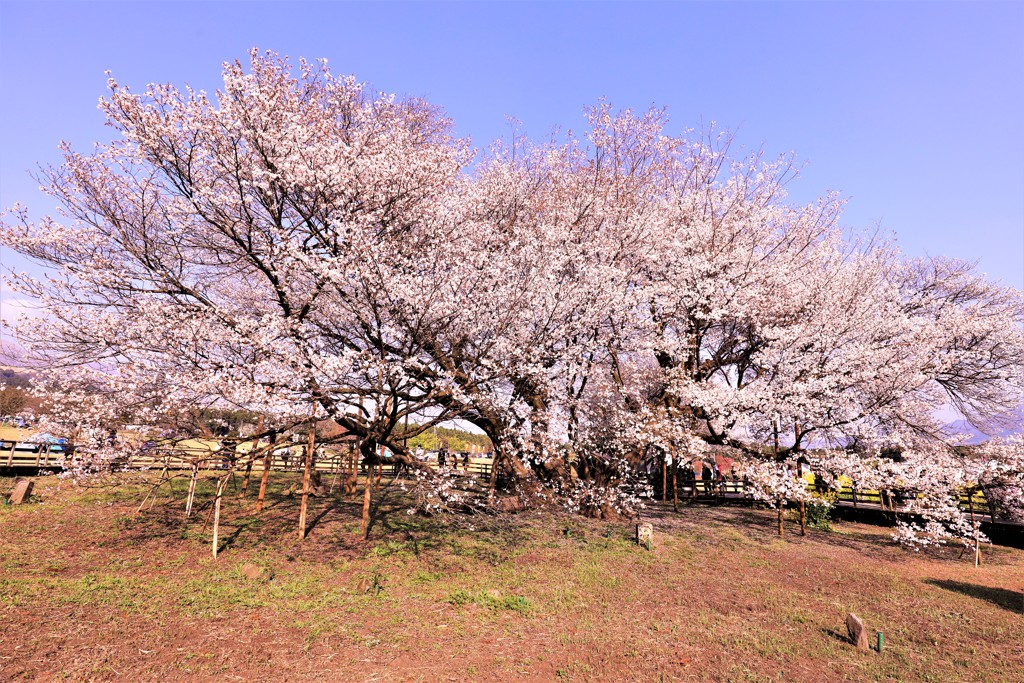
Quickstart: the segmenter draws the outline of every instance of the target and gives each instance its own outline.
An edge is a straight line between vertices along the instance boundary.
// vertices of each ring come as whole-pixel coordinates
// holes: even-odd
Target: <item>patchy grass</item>
[[[977,570],[955,550],[911,555],[892,546],[885,529],[836,522],[833,530],[776,538],[771,512],[736,508],[689,507],[677,514],[657,506],[647,514],[657,533],[650,553],[632,543],[632,525],[535,511],[509,518],[410,516],[398,487],[384,489],[368,543],[357,538],[362,496],[313,498],[309,518],[315,521],[305,542],[296,536],[298,498],[286,495],[296,476],[275,473],[264,513],[255,513],[252,484],[248,500],[230,488],[224,501],[221,555],[215,562],[210,554],[210,481],[202,482],[193,519],[183,519],[184,481],[161,489],[154,504],[135,514],[153,479],[127,475],[112,486],[87,488],[50,478],[37,480],[37,502],[0,511],[0,679],[138,680],[195,678],[288,680],[816,681],[1013,681],[1024,671],[1024,552],[1008,548],[986,548],[985,563]],[[845,640],[844,618],[850,610],[886,634],[885,652],[857,652]],[[263,569],[260,579],[247,581],[242,570],[247,563]]]

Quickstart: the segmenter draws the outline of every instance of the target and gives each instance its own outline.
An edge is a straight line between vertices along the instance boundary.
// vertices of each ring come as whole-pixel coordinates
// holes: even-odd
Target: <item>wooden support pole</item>
[[[781,538],[784,534],[783,520],[784,512],[784,502],[781,496],[777,499],[778,514],[777,518],[778,530],[778,534]]]
[[[263,470],[261,477],[261,482],[255,511],[260,512],[263,508],[268,485],[270,472],[273,466],[273,462],[275,454],[275,449],[278,439],[278,435],[275,430],[271,439],[271,443],[265,456],[264,455]]]
[[[136,515],[140,513],[148,499],[152,496],[154,503],[156,498],[156,493],[163,483],[168,472],[167,464],[165,460],[165,465],[161,472],[156,484],[147,494],[143,499],[139,507],[136,511]]]
[[[314,404],[311,412],[311,416],[303,474],[303,481],[299,520],[299,529],[298,531],[300,540],[304,539],[306,535],[306,523],[311,474],[312,469],[315,443],[315,418],[316,404]]]
[[[328,493],[333,494],[340,477],[343,466],[343,461],[344,457],[341,453],[337,453],[337,463],[335,469],[334,476]]]
[[[192,515],[198,472],[198,463],[192,463],[191,473],[186,502],[186,508],[185,510],[186,518],[188,518]]]
[[[672,461],[673,465],[672,470],[672,484],[673,510],[677,513],[679,509],[678,504],[678,455],[674,446],[672,452]]]
[[[662,502],[667,502],[668,498],[668,486],[667,463],[667,454],[662,450]]]
[[[227,482],[231,473],[221,477],[218,481],[215,498],[214,507],[212,541],[212,550],[213,558],[217,559],[219,548],[219,527],[221,508],[222,495]]]
[[[241,487],[238,496],[240,499],[245,497],[249,483],[250,477],[254,462],[254,458],[251,453],[245,468]]]
[[[249,456],[244,475],[239,498],[244,498],[246,494],[255,458],[255,453],[258,449],[260,441],[259,436],[262,433],[264,425],[264,416],[260,415],[258,422],[257,431],[257,438],[253,439],[252,445]]]
[[[347,456],[347,463],[345,489],[345,494],[353,494],[357,492],[358,488],[358,465],[356,449],[350,446]]]
[[[372,493],[371,488],[373,476],[371,470],[367,470],[362,511],[361,532],[362,539],[367,539],[369,532],[370,511],[371,507]]]
[[[493,501],[496,490],[497,467],[498,461],[498,454],[496,450],[492,455],[491,468],[489,480],[489,499]]]

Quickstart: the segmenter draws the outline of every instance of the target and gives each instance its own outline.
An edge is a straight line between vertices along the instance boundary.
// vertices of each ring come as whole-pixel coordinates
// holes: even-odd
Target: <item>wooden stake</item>
[[[299,520],[299,536],[300,540],[304,539],[306,535],[306,523],[310,482],[314,451],[315,441],[315,418],[316,404],[314,404],[311,412],[311,416],[303,475],[303,482]]]

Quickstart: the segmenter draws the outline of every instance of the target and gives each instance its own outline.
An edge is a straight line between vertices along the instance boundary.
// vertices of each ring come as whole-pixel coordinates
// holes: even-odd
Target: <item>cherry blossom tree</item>
[[[793,160],[733,155],[730,137],[713,132],[670,135],[664,111],[616,112],[605,102],[587,110],[587,130],[537,144],[517,135],[477,155],[440,110],[421,100],[398,100],[315,64],[253,51],[247,64],[225,64],[223,88],[214,94],[154,84],[139,95],[112,80],[101,109],[120,138],[85,155],[66,147],[64,164],[42,175],[62,214],[35,221],[18,206],[5,216],[0,241],[43,265],[46,277],[14,276],[14,285],[41,302],[49,317],[23,321],[18,335],[47,373],[48,393],[91,408],[66,415],[92,427],[122,417],[153,424],[210,409],[238,409],[267,417],[261,437],[302,432],[317,420],[333,420],[373,459],[383,446],[416,470],[431,506],[477,507],[407,452],[405,440],[450,419],[465,420],[491,437],[497,466],[511,471],[520,505],[551,498],[590,514],[630,513],[649,492],[637,466],[652,451],[674,461],[723,445],[737,449],[760,497],[778,504],[805,500],[806,492],[782,467],[811,447],[822,472],[844,467],[854,476],[917,491],[921,516],[959,523],[933,502],[967,484],[990,485],[1015,507],[1015,445],[999,445],[985,467],[966,466],[936,414],[947,406],[983,429],[1005,423],[1024,399],[1024,301],[1019,291],[988,282],[960,261],[907,259],[892,245],[871,236],[850,239],[840,224],[842,200],[831,194],[802,207],[789,204],[784,188],[795,175]],[[899,464],[877,457],[885,449],[901,452]]]

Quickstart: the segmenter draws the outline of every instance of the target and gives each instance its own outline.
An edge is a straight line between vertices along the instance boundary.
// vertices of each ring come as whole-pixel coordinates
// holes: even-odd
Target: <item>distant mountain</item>
[[[31,374],[20,368],[16,368],[7,366],[0,366],[0,385],[5,385],[9,387],[26,388],[30,385],[31,379]]]
[[[967,444],[977,444],[982,443],[992,438],[1001,438],[1024,432],[1024,407],[1021,407],[1013,417],[1007,421],[1007,426],[994,429],[991,434],[983,432],[964,420],[960,420],[946,424],[946,428],[952,433],[970,434]]]

